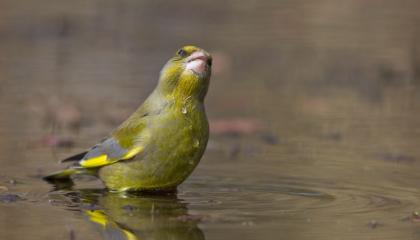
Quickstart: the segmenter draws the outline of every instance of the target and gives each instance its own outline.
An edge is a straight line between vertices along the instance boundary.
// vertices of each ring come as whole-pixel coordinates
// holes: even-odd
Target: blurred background
[[[61,158],[84,149],[105,136],[135,110],[155,87],[160,69],[179,47],[189,44],[200,46],[213,54],[213,73],[206,106],[211,128],[211,137],[204,157],[193,175],[181,187],[177,198],[167,200],[176,211],[159,217],[169,226],[179,229],[179,224],[188,223],[187,229],[194,229],[191,239],[408,239],[420,239],[420,223],[416,211],[420,209],[420,193],[418,189],[420,162],[420,1],[363,0],[199,1],[144,1],[122,0],[53,1],[49,0],[29,1],[1,0],[0,8],[0,239],[98,239],[98,232],[84,215],[65,210],[69,207],[67,194],[50,197],[51,186],[41,181],[39,176],[62,167],[57,163]],[[167,232],[147,239],[189,239],[185,233]],[[139,217],[148,224],[147,232],[160,232],[149,215],[134,214],[133,223]],[[101,205],[101,200],[94,200],[100,208],[121,210],[120,204]],[[164,200],[151,198],[151,205],[167,206]],[[101,183],[86,181],[81,183],[98,188]],[[131,230],[140,236],[144,226]]]

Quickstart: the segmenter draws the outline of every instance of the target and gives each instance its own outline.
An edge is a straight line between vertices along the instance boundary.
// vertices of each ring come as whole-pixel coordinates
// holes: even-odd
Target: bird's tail
[[[70,177],[73,175],[82,173],[82,170],[77,168],[67,168],[67,169],[59,171],[43,177],[44,180],[51,182],[62,181],[67,181],[72,179]]]

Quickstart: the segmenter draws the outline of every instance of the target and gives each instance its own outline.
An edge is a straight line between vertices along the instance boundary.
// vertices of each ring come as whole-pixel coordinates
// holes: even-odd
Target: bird
[[[73,163],[63,170],[48,175],[42,178],[51,183],[72,180],[72,176],[79,175],[93,175],[100,179],[108,190],[118,192],[141,191],[176,191],[177,186],[183,182],[193,171],[204,154],[209,136],[209,126],[206,114],[204,102],[208,89],[211,75],[212,57],[207,51],[195,46],[188,45],[181,48],[169,59],[160,72],[158,82],[155,88],[138,109],[104,139],[86,151],[69,157],[60,162],[65,163]]]

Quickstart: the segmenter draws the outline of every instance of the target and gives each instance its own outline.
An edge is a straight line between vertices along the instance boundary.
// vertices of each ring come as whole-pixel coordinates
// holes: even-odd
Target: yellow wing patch
[[[129,159],[133,157],[139,153],[143,150],[143,147],[142,146],[138,146],[136,147],[135,147],[128,151],[121,159],[124,160]]]
[[[121,158],[117,159],[111,159],[105,154],[100,155],[89,159],[85,159],[83,160],[79,163],[81,167],[88,168],[93,168],[108,165],[121,160],[126,160],[131,158],[143,151],[144,147],[142,146],[136,146],[124,154]]]
[[[102,166],[109,164],[111,163],[108,160],[108,159],[107,155],[103,154],[104,155],[99,155],[99,156],[84,160],[79,163],[82,167],[86,168],[90,168]]]

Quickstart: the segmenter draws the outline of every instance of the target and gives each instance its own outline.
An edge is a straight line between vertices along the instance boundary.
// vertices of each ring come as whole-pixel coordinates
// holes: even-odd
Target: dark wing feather
[[[89,152],[87,151],[80,153],[69,157],[62,160],[61,161],[62,163],[66,162],[79,161]]]

